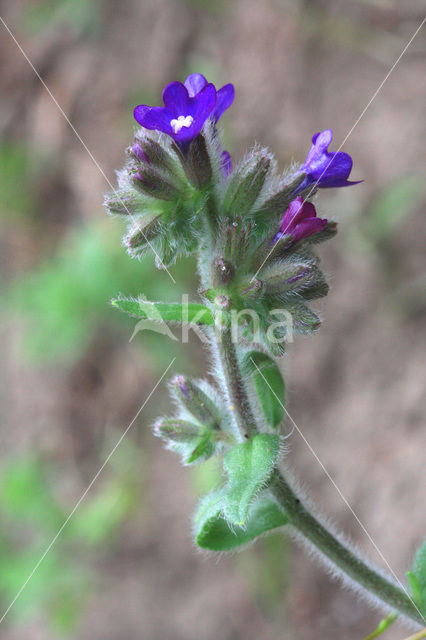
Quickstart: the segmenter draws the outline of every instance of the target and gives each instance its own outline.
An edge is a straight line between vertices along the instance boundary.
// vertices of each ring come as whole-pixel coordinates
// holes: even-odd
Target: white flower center
[[[187,128],[191,126],[194,120],[194,118],[190,115],[187,116],[181,115],[176,119],[171,119],[170,124],[175,134],[179,133],[182,128],[185,127]]]

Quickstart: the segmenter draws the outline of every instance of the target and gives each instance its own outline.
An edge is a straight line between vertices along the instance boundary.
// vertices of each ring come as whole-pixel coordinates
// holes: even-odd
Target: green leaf
[[[151,321],[182,324],[213,325],[214,320],[210,310],[202,304],[196,303],[189,303],[185,305],[178,303],[154,302],[145,300],[142,298],[137,299],[131,298],[118,298],[111,301],[112,305],[134,317]]]
[[[212,456],[215,450],[215,447],[211,437],[211,433],[206,433],[202,438],[187,460],[188,464],[192,463],[202,457],[206,460]]]
[[[285,385],[280,371],[275,361],[271,358],[262,352],[253,351],[246,354],[242,363],[243,369],[246,375],[251,377],[253,381],[259,402],[263,411],[266,421],[270,427],[276,428],[283,419],[285,399]]]
[[[224,508],[224,515],[230,523],[242,526],[246,520],[250,506],[259,491],[264,487],[271,475],[279,454],[279,436],[271,434],[258,434],[249,441],[235,447],[224,457],[224,468],[228,475],[228,484]]]
[[[420,609],[422,613],[426,613],[426,540],[417,552],[414,559],[412,571],[407,573],[408,578],[413,597]]]
[[[195,528],[196,542],[200,547],[214,551],[229,551],[249,542],[265,532],[284,525],[288,522],[288,517],[267,494],[259,498],[250,508],[245,527],[235,526],[230,526],[221,513],[224,500],[223,490],[208,495],[201,503],[195,518]]]

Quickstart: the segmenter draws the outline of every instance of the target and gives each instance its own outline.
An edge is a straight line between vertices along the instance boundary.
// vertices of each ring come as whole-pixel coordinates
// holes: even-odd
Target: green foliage
[[[21,21],[29,32],[37,34],[48,28],[59,27],[63,25],[70,27],[78,33],[94,32],[99,24],[99,9],[96,4],[88,0],[37,0],[24,7],[21,12]]]
[[[144,319],[182,325],[180,324],[194,323],[198,325],[214,325],[214,320],[210,310],[202,304],[196,303],[189,303],[186,305],[179,303],[169,303],[148,301],[141,298],[137,299],[125,298],[118,298],[111,301],[112,305],[134,317]]]
[[[407,572],[407,574],[412,596],[423,615],[426,615],[426,542],[424,542],[417,552],[414,559],[412,570],[413,571]]]
[[[202,500],[194,520],[196,541],[199,547],[215,551],[230,551],[253,540],[260,535],[275,528],[285,525],[288,521],[287,516],[268,495],[261,496],[250,506],[244,527],[229,523],[222,514],[222,508],[226,498],[223,491],[210,493]]]
[[[256,496],[266,485],[272,473],[279,454],[279,437],[271,434],[257,434],[249,441],[238,445],[226,454],[224,461],[224,468],[228,477],[228,484],[223,508],[226,519],[232,524],[243,526],[248,516],[249,508]]]
[[[371,243],[377,243],[390,236],[401,222],[406,217],[410,214],[415,206],[419,203],[421,198],[424,193],[424,187],[418,176],[406,176],[386,187],[375,199],[369,208],[368,214],[363,221],[361,228],[361,232],[367,241]]]
[[[34,181],[39,169],[40,159],[37,165],[35,155],[27,148],[17,144],[5,143],[0,146],[0,193],[2,194],[0,206],[0,211],[3,217],[16,220],[16,214],[23,216],[34,211],[34,198],[31,198],[31,193],[34,189],[33,181]]]
[[[115,475],[92,496],[87,496],[53,545],[44,557],[45,552],[65,521],[72,507],[62,505],[50,488],[57,470],[53,467],[49,468],[39,460],[32,458],[13,459],[3,468],[0,479],[0,595],[5,608],[14,598],[23,585],[27,583],[10,612],[11,618],[22,623],[35,615],[47,617],[54,633],[63,635],[72,632],[94,586],[89,567],[83,562],[84,552],[95,545],[105,545],[117,531],[136,503],[136,485],[123,476]]]
[[[242,364],[243,371],[253,382],[256,391],[257,397],[267,423],[271,427],[276,429],[283,419],[285,398],[285,390],[284,381],[278,366],[274,360],[264,353],[255,351],[252,351],[245,354]]]
[[[97,223],[96,227],[84,226],[74,230],[54,254],[33,270],[31,274],[26,273],[13,283],[3,297],[3,305],[17,313],[26,325],[22,341],[26,354],[37,360],[58,358],[73,362],[79,358],[97,331],[123,326],[117,315],[106,303],[125,284],[128,294],[138,294],[142,283],[145,294],[154,296],[158,295],[165,299],[188,288],[192,278],[184,267],[176,268],[180,286],[170,292],[169,275],[156,271],[150,260],[139,262],[129,260],[113,233],[106,233]],[[148,336],[144,335],[144,340],[151,340],[151,344],[157,344],[159,340],[165,340],[162,336]],[[176,347],[171,343],[169,353],[163,355],[167,357]],[[160,356],[159,367],[163,363]]]

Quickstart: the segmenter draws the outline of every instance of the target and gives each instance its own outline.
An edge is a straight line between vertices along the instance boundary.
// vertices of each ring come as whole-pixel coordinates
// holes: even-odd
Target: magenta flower
[[[296,243],[322,230],[327,225],[327,220],[316,217],[316,209],[312,203],[303,201],[302,197],[298,197],[290,203],[281,220],[280,230],[274,239],[274,243],[281,237],[285,235],[290,235],[292,239],[292,244]]]
[[[312,139],[312,145],[305,162],[300,170],[306,174],[305,178],[292,195],[296,195],[312,185],[316,188],[327,188],[351,186],[363,181],[348,181],[347,179],[351,171],[353,163],[349,154],[342,152],[329,152],[328,147],[331,143],[333,136],[333,130],[329,129],[315,134]]]

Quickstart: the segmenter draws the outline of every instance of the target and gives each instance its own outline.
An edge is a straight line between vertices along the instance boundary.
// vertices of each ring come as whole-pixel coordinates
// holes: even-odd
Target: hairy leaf
[[[275,361],[267,355],[261,352],[253,351],[245,355],[242,365],[246,375],[250,376],[253,381],[256,391],[258,399],[268,425],[274,428],[278,426],[283,417],[285,400],[285,390],[284,381],[280,371]]]
[[[228,484],[224,507],[224,515],[230,523],[242,526],[246,521],[250,505],[260,490],[265,486],[271,475],[279,453],[279,437],[272,434],[258,434],[249,441],[235,447],[224,457],[224,467],[228,477]]]
[[[134,317],[146,320],[161,322],[168,322],[180,324],[187,324],[194,323],[198,325],[213,325],[214,321],[213,317],[209,309],[203,305],[198,303],[189,303],[185,305],[178,303],[152,302],[142,299],[126,298],[118,298],[111,301],[112,305]]]
[[[284,525],[288,522],[288,517],[269,496],[265,495],[256,500],[250,508],[245,526],[231,526],[222,515],[223,491],[210,494],[201,502],[200,507],[195,517],[195,528],[196,542],[200,547],[214,551],[229,551],[249,542],[265,532]]]

